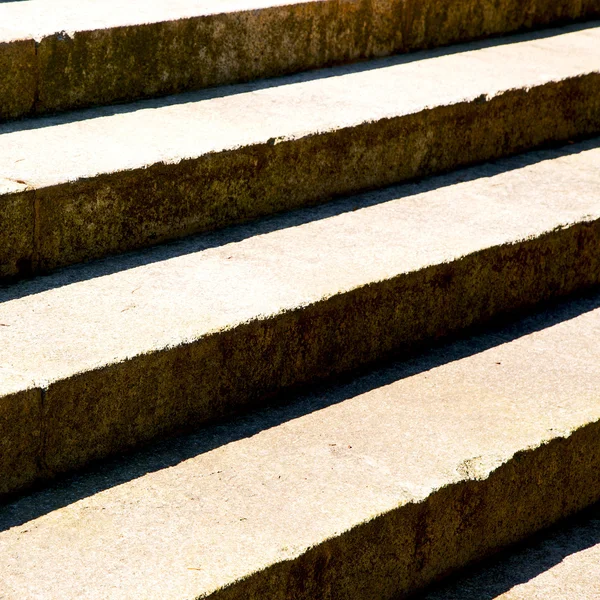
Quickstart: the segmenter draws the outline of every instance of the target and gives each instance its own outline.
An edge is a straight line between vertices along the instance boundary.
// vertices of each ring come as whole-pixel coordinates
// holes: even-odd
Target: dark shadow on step
[[[550,38],[561,34],[600,27],[600,21],[590,21],[524,33],[513,34],[461,44],[381,58],[365,60],[360,62],[335,66],[267,79],[182,93],[170,96],[78,110],[52,116],[9,122],[0,126],[0,134],[49,127],[138,111],[192,103],[231,96],[304,82],[331,78],[379,69],[492,47]]]
[[[473,329],[464,336],[429,349],[427,353],[407,361],[391,360],[374,368],[363,370],[311,388],[285,390],[270,407],[208,425],[193,433],[170,438],[139,451],[92,466],[77,474],[61,479],[48,488],[35,492],[0,507],[0,531],[21,525],[79,500],[151,473],[174,466],[184,461],[306,415],[313,413],[394,382],[479,353],[529,334],[575,318],[580,315],[600,308],[600,289],[592,293],[566,302],[549,305],[519,320],[499,322],[485,329]]]
[[[50,274],[10,284],[0,285],[0,303],[44,292],[53,289],[155,263],[161,262],[210,249],[240,242],[253,237],[334,217],[345,213],[364,209],[390,201],[409,197],[461,183],[491,177],[541,162],[600,148],[600,137],[559,147],[535,151],[491,162],[442,175],[334,200],[317,206],[304,208],[267,217],[241,225],[208,233],[195,235],[160,245],[62,269]]]
[[[441,584],[433,587],[425,592],[412,596],[413,600],[494,600],[518,585],[526,583],[560,563],[568,557],[600,544],[600,503],[528,539],[525,543],[517,545],[474,567],[464,570]],[[568,590],[563,589],[561,593],[566,594]],[[527,596],[517,595],[521,599]],[[561,598],[568,598],[565,594]]]

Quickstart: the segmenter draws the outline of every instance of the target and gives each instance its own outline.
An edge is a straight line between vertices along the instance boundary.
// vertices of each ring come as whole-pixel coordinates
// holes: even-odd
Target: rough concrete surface
[[[507,552],[462,576],[427,593],[417,596],[419,600],[597,600],[600,596],[600,504],[535,537],[525,544]]]
[[[42,426],[44,432],[37,477],[45,478],[173,430],[238,410],[242,406],[259,402],[279,390],[353,368],[394,351],[411,351],[415,345],[484,321],[496,315],[535,304],[600,282],[600,180],[598,139],[557,150],[533,153],[415,184],[376,192],[281,216],[253,224],[75,268],[0,290],[0,364],[26,375],[44,390]]]
[[[314,392],[284,405],[200,432],[116,462],[0,509],[0,595],[6,600],[51,599],[241,599],[332,600],[397,599],[495,549],[518,540],[599,499],[600,435],[600,299],[597,295],[543,313],[511,327],[445,347],[420,358]]]
[[[41,390],[28,378],[4,366],[0,367],[0,496],[28,484],[37,477],[39,470],[39,461],[41,445],[42,404],[41,399]],[[6,324],[0,323],[0,329]]]
[[[27,192],[27,186],[17,182],[0,179],[0,256],[0,281],[19,275],[33,274],[34,269],[35,237],[35,197],[32,191]]]
[[[352,193],[503,156],[544,144],[600,132],[600,27],[586,26],[421,54],[326,70],[293,77],[107,109],[98,109],[57,117],[1,126],[0,130],[0,173],[35,190],[36,208],[33,271],[42,271],[196,232],[205,231],[279,211],[325,201],[337,195]],[[13,251],[2,240],[0,254],[3,272],[20,273]]]
[[[0,17],[0,59],[0,121],[25,115],[34,109],[36,82],[36,53],[35,42],[31,40],[16,39],[9,42],[5,40],[5,33],[2,27],[2,21]]]
[[[33,0],[0,4],[0,66],[3,46],[14,55],[27,43],[27,59],[17,69],[3,72],[5,85],[0,84],[0,119],[132,99],[277,75],[361,59],[426,48],[579,19],[599,18],[600,10],[597,0],[444,0],[431,1],[397,0],[229,0],[216,2],[208,0],[131,0],[125,3],[114,0]]]

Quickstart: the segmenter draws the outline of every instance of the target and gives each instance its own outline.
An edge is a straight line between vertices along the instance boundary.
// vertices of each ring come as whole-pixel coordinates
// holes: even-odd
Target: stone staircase
[[[258,0],[145,2],[21,0],[0,5],[0,274],[0,599],[50,598],[273,599],[393,599],[405,597],[600,500],[600,136],[600,20],[599,0],[541,1]],[[466,597],[470,583],[455,583],[430,598]]]

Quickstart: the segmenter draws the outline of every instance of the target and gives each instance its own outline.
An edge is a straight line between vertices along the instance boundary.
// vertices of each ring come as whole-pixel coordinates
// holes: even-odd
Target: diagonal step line
[[[267,401],[277,391],[324,378],[374,361],[391,352],[413,352],[421,344],[505,313],[597,284],[600,271],[596,249],[600,232],[597,200],[594,195],[598,174],[595,164],[598,150],[592,142],[546,161],[527,160],[517,171],[488,166],[491,176],[458,183],[371,206],[218,247],[28,295],[0,304],[2,323],[0,361],[36,373],[36,380],[49,382],[44,397],[47,471],[34,477],[46,478],[163,435]],[[16,419],[21,413],[18,402],[30,402],[26,392],[22,399],[13,395],[4,409]],[[7,445],[23,443],[23,430],[16,428],[2,442]]]
[[[47,270],[249,220],[274,213],[328,201],[333,198],[433,174],[551,144],[591,136],[599,131],[600,109],[597,90],[600,80],[594,41],[600,29],[570,32],[545,40],[495,47],[457,55],[363,73],[256,92],[240,96],[119,115],[44,129],[5,134],[0,159],[4,177],[24,181],[35,188],[39,206],[39,271]],[[0,277],[18,276],[31,258],[31,223],[24,214],[27,198],[18,191],[3,197],[10,240],[0,250]],[[460,80],[448,75],[457,71],[464,74]]]
[[[43,421],[48,470],[37,474],[36,478],[45,478],[149,439],[239,410],[290,386],[309,382],[360,366],[392,352],[409,353],[419,349],[423,343],[485,320],[506,310],[526,307],[553,295],[535,283],[536,293],[528,284],[524,300],[514,301],[509,293],[512,277],[506,278],[502,269],[497,269],[498,279],[505,284],[494,289],[497,295],[512,298],[506,307],[495,298],[489,302],[483,297],[467,313],[450,311],[424,323],[421,318],[434,313],[427,308],[427,285],[421,273],[381,284],[367,286],[363,289],[271,318],[243,324],[228,330],[206,335],[193,344],[187,343],[127,360],[69,375],[56,373],[44,396],[48,408]],[[570,247],[573,227],[550,234],[549,239],[556,254],[550,260],[558,273],[580,273],[573,284],[562,282],[561,295],[577,290],[583,285],[598,284],[598,267],[583,268],[565,263],[562,236]],[[400,291],[415,302],[414,308],[405,302],[402,310],[409,316],[418,305],[419,319],[390,330],[391,318],[387,301],[373,313],[373,299],[381,295],[392,300]],[[319,345],[309,349],[304,345],[303,336],[310,339],[339,319],[338,315],[354,315],[352,319],[347,316],[342,337],[332,330]],[[457,297],[465,298],[463,277],[456,275],[461,285],[446,287],[446,307],[454,306]],[[476,260],[458,261],[450,268],[475,274],[479,272],[477,260],[494,263],[480,253]],[[497,265],[515,265],[515,260],[504,247],[497,258]],[[379,323],[379,329],[365,337],[365,326],[360,316],[369,313],[369,323]],[[529,263],[525,244],[514,246],[519,260]],[[597,247],[599,242],[575,243],[578,248]],[[520,273],[520,290],[531,276]],[[263,356],[258,364],[248,359],[248,354]],[[447,277],[444,266],[439,273],[442,281]],[[590,234],[578,224],[584,239]],[[551,277],[545,285],[552,289],[555,285]],[[165,377],[172,371],[178,383]],[[541,237],[530,243],[540,248]],[[177,364],[187,364],[185,372],[177,368]],[[487,306],[495,306],[489,315]],[[426,269],[425,278],[433,277]],[[99,419],[104,424],[96,430]]]
[[[10,122],[0,125],[0,141],[3,135],[70,124],[78,122],[148,110],[153,110],[253,93],[291,86],[298,86],[321,80],[361,74],[394,67],[457,55],[471,53],[476,51],[540,40],[547,40],[570,33],[589,31],[593,33],[600,25],[600,20],[570,25],[556,29],[543,30],[484,40],[390,57],[376,58],[351,64],[346,64],[308,71],[292,75],[286,75],[245,83],[228,85],[191,92],[184,92],[155,99],[137,100],[132,102],[72,111],[60,114]]]
[[[556,148],[527,153],[496,161],[493,165],[487,164],[460,170],[414,182],[335,200],[326,204],[287,212],[235,227],[189,237],[146,249],[103,259],[90,263],[68,267],[51,275],[41,276],[33,280],[7,286],[0,286],[0,304],[46,291],[156,263],[216,248],[221,248],[275,232],[314,223],[348,213],[361,211],[370,207],[469,182],[485,179],[565,156],[570,156],[600,148],[600,139],[594,138],[586,141]]]
[[[252,438],[260,433],[325,409],[371,391],[492,349],[570,321],[600,308],[600,296],[596,290],[580,298],[565,300],[536,309],[529,315],[495,324],[464,331],[447,341],[443,341],[415,357],[404,361],[373,366],[309,388],[281,392],[271,407],[247,412],[239,416],[210,425],[197,432],[159,442],[128,457],[117,457],[87,468],[84,472],[64,478],[51,486],[3,507],[0,511],[0,531],[23,525],[42,516],[108,489],[142,477],[151,473],[174,467],[183,462],[244,439]]]
[[[580,597],[588,591],[593,594],[598,585],[597,561],[600,539],[600,505],[596,505],[542,532],[473,568],[457,575],[420,595],[414,600],[503,600],[507,593],[509,597],[523,599],[542,594],[548,597],[558,593],[563,597]]]
[[[139,589],[142,596],[151,598],[153,588],[164,598],[210,597],[223,598],[270,597],[287,589],[293,598],[308,599],[327,587],[357,590],[347,598],[390,597],[390,584],[396,594],[414,591],[435,579],[555,521],[596,500],[599,493],[595,470],[600,461],[598,406],[594,401],[598,296],[561,306],[549,319],[559,323],[551,326],[544,313],[512,328],[521,333],[511,342],[496,344],[512,336],[510,330],[458,343],[458,360],[435,363],[435,355],[415,360],[425,367],[405,378],[385,377],[367,393],[347,383],[348,399],[254,434],[208,452],[144,474],[135,458],[120,460],[116,470],[140,469],[141,476],[100,491],[107,471],[81,476],[59,487],[19,501],[2,513],[14,525],[0,534],[2,586],[16,594],[34,576],[38,593],[64,598],[77,597],[83,577],[88,579],[89,598],[96,598],[109,583],[116,590]],[[28,507],[46,506],[50,512],[27,519]],[[439,349],[440,356],[456,357],[451,346]],[[255,498],[247,486],[264,483]],[[415,461],[429,467],[426,473],[413,469]],[[48,543],[66,536],[72,544]],[[69,564],[69,578],[56,576]],[[55,502],[61,497],[68,502],[61,508]],[[552,415],[560,416],[560,432]],[[392,367],[406,375],[406,366]],[[318,398],[332,391],[315,391]],[[90,495],[76,499],[85,488]],[[427,424],[435,430],[429,440]],[[559,384],[558,395],[548,393]],[[442,434],[452,428],[450,440]],[[210,441],[209,432],[198,440]],[[565,384],[566,373],[575,377]]]

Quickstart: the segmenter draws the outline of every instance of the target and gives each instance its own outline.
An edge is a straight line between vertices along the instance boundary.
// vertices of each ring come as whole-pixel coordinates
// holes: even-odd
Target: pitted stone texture
[[[0,179],[0,281],[20,276],[31,275],[34,271],[34,257],[36,252],[35,227],[35,200],[33,192],[28,192],[25,184],[10,180]]]
[[[23,39],[17,34],[5,32],[2,27],[2,21],[0,17],[0,121],[25,115],[31,112],[34,107],[37,86],[36,65],[36,51],[35,42],[31,39]],[[6,38],[12,38],[14,34],[15,39],[7,42]]]
[[[600,504],[546,532],[538,535],[524,545],[504,554],[480,567],[471,570],[456,580],[415,598],[415,600],[504,600],[567,600],[571,598],[581,600],[598,600],[600,586]]]
[[[30,373],[44,390],[45,453],[39,478],[48,477],[182,427],[187,427],[258,402],[285,388],[349,370],[394,351],[409,352],[422,343],[511,311],[600,283],[600,173],[598,140],[536,153],[414,184],[354,197],[317,208],[291,213],[258,223],[60,272],[0,291],[0,321],[9,325],[0,330],[0,364]]]
[[[41,271],[224,226],[292,208],[325,202],[331,198],[496,158],[544,144],[600,132],[600,28],[563,30],[458,48],[413,56],[389,59],[266,82],[107,109],[100,109],[0,127],[0,172],[36,190],[36,270]]]
[[[172,600],[212,599],[351,600],[400,598],[439,577],[506,544],[514,542],[600,498],[600,370],[600,300],[597,296],[545,313],[512,327],[437,350],[425,357],[312,393],[283,406],[170,442],[4,508],[0,514],[0,592],[6,599],[80,599],[128,598]]]
[[[0,118],[61,110],[170,93],[278,75],[350,61],[439,46],[519,30],[600,16],[600,8],[595,0],[438,0],[434,1],[394,0],[230,0],[215,2],[208,0],[135,0],[125,3],[114,0],[32,0],[0,4],[0,45],[7,45],[11,53],[19,52],[15,39],[27,38],[32,50],[37,42],[37,51],[16,72],[28,85],[0,87],[0,105],[11,108],[0,112]]]
[[[26,486],[37,478],[39,471],[39,461],[42,454],[42,410],[41,389],[37,388],[30,377],[0,365],[0,496],[4,495]],[[10,325],[0,322],[0,330]]]

